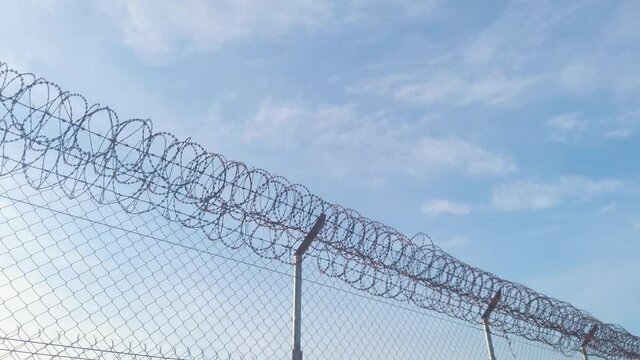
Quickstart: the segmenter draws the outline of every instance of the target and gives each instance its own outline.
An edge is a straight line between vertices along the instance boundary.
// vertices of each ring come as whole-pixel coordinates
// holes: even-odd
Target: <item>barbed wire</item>
[[[38,359],[43,358],[89,360],[98,359],[137,359],[162,360],[256,360],[256,356],[229,353],[220,351],[212,354],[185,352],[180,352],[176,349],[159,346],[151,348],[136,349],[132,344],[111,342],[106,345],[96,338],[93,339],[79,336],[74,339],[67,339],[63,333],[59,333],[52,339],[46,338],[42,333],[30,334],[19,328],[11,333],[0,333],[0,360],[9,356],[13,359]]]
[[[412,303],[418,307],[436,311],[466,321],[475,323],[495,292],[501,289],[503,299],[494,312],[492,325],[502,331],[545,343],[563,352],[575,351],[594,324],[599,329],[590,346],[592,352],[606,357],[640,359],[640,339],[619,326],[605,323],[566,302],[548,297],[520,284],[508,281],[460,261],[433,244],[424,233],[408,237],[391,227],[363,216],[356,211],[323,200],[301,185],[291,183],[284,178],[207,151],[189,139],[182,141],[167,132],[154,132],[151,120],[133,119],[121,121],[112,109],[96,104],[90,106],[83,96],[66,92],[54,83],[30,74],[18,73],[0,61],[0,175],[22,173],[33,189],[57,186],[71,199],[87,193],[98,204],[116,204],[130,214],[153,212],[189,228],[199,229],[210,240],[222,242],[231,249],[246,247],[261,257],[290,263],[293,249],[322,212],[326,215],[326,223],[308,256],[315,258],[318,269],[325,275],[339,279],[356,289],[378,296]]]

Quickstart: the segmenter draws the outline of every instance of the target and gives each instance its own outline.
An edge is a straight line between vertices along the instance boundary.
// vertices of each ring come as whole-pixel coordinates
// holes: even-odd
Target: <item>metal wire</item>
[[[418,308],[434,311],[475,324],[494,293],[501,288],[503,299],[492,316],[492,326],[500,331],[543,343],[567,354],[575,351],[593,325],[598,325],[598,331],[590,346],[591,352],[602,357],[640,359],[640,338],[615,325],[602,322],[583,310],[459,261],[428,241],[426,235],[405,236],[393,228],[367,218],[355,211],[326,201],[310,193],[304,186],[290,183],[286,179],[206,151],[203,147],[188,140],[181,141],[169,133],[154,131],[150,120],[134,119],[121,121],[109,107],[88,104],[84,97],[64,91],[55,84],[31,74],[20,74],[0,61],[0,175],[39,192],[51,191],[69,199],[88,199],[110,209],[110,217],[120,212],[153,220],[158,215],[165,221],[193,230],[232,253],[247,251],[264,259],[284,265],[290,264],[292,251],[321,212],[327,215],[326,224],[307,256],[315,261],[318,274],[338,280],[355,291],[367,293],[374,297],[409,303]],[[117,225],[99,218],[91,218],[92,227],[101,223],[113,230]],[[13,197],[12,201],[35,205],[30,195],[25,198]],[[68,211],[42,205],[50,212],[58,211],[67,216]],[[87,217],[83,214],[77,214],[74,222]],[[163,236],[155,236],[154,241],[163,242]],[[130,229],[126,233],[136,235],[136,228]],[[199,254],[209,251],[196,246]],[[274,274],[288,274],[283,268]],[[209,255],[222,253],[218,246],[215,252]]]

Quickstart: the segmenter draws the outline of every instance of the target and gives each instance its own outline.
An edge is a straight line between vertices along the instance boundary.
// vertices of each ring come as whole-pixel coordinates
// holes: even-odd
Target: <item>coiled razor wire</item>
[[[619,326],[603,323],[590,314],[567,303],[548,297],[522,285],[504,280],[492,274],[464,263],[427,241],[423,233],[409,238],[393,228],[365,217],[354,210],[330,203],[311,193],[304,186],[291,183],[284,178],[207,151],[201,146],[189,140],[179,140],[168,132],[154,132],[151,120],[133,119],[121,121],[112,109],[98,104],[89,105],[83,96],[64,91],[56,84],[30,74],[19,73],[0,61],[0,137],[1,175],[21,173],[35,190],[57,185],[70,199],[88,193],[98,204],[117,204],[128,213],[155,212],[186,227],[200,229],[211,241],[220,241],[230,248],[248,247],[259,256],[289,263],[293,249],[322,212],[326,215],[326,224],[309,254],[323,274],[342,280],[354,288],[377,296],[404,301],[466,321],[476,322],[495,292],[502,289],[502,300],[492,316],[492,325],[502,331],[545,343],[566,353],[575,351],[594,324],[599,330],[589,347],[592,353],[609,358],[640,358],[640,339]]]

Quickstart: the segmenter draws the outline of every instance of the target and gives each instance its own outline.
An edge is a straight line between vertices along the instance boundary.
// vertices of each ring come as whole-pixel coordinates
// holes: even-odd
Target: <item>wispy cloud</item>
[[[531,180],[516,181],[497,186],[492,192],[491,205],[495,208],[502,211],[529,210],[536,210],[552,208],[569,201],[584,201],[619,191],[624,187],[626,181],[608,179],[604,180],[596,180],[579,176],[564,176],[553,182],[539,182]]]
[[[423,137],[416,140],[414,151],[417,159],[430,167],[457,170],[472,175],[492,175],[499,176],[512,173],[517,170],[517,166],[514,160],[507,155],[491,152],[475,144],[454,138],[443,138]]]
[[[559,80],[561,85],[568,94],[587,95],[593,92],[596,88],[598,84],[598,75],[595,66],[591,63],[584,59],[566,65],[559,71],[560,73]]]
[[[93,55],[96,39],[89,37],[86,33],[73,31],[68,25],[75,18],[80,18],[81,6],[71,6],[67,7],[52,3],[46,3],[30,0],[23,1],[8,1],[2,3],[2,11],[0,11],[0,30],[4,35],[0,37],[0,60],[7,62],[14,68],[24,71],[34,71],[32,63],[37,62],[59,65],[64,62],[73,62],[80,65],[82,60],[86,61]],[[72,57],[68,56],[74,46],[84,49],[85,53],[79,52]]]
[[[581,117],[579,113],[572,113],[562,114],[549,118],[546,125],[552,130],[552,140],[564,143],[575,141],[580,138],[589,125],[587,120]]]
[[[399,61],[391,66],[385,66],[386,71],[354,82],[348,87],[350,91],[383,95],[406,103],[422,105],[444,104],[458,106],[477,104],[492,106],[511,104],[528,96],[543,97],[550,95],[584,98],[597,94],[611,96],[618,102],[634,102],[640,89],[640,77],[634,69],[638,53],[636,33],[640,33],[640,24],[627,14],[637,13],[638,4],[624,3],[612,7],[601,5],[597,7],[581,4],[561,6],[549,1],[511,3],[487,26],[482,27],[474,34],[453,43],[440,44],[436,41],[431,42],[428,59],[417,64],[413,61]],[[593,19],[595,32],[584,34],[584,18]],[[623,130],[617,130],[611,136],[628,134]],[[598,11],[605,12],[611,16],[593,16]],[[584,41],[586,35],[591,41]]]
[[[377,182],[396,176],[410,177],[422,179],[452,172],[473,176],[501,176],[517,171],[516,162],[508,155],[491,151],[480,144],[453,137],[431,135],[427,124],[420,122],[403,122],[383,112],[369,113],[352,104],[338,105],[308,105],[293,103],[278,104],[268,101],[263,103],[253,117],[246,121],[229,120],[212,126],[225,129],[236,136],[234,141],[241,138],[245,150],[261,152],[279,153],[295,161],[300,157],[330,171],[332,175],[344,178],[373,179]]]
[[[463,79],[451,74],[449,75],[440,75],[432,79],[419,83],[412,83],[406,84],[395,91],[394,95],[397,99],[418,104],[445,103],[464,105],[476,102],[483,103],[490,105],[495,105],[509,101],[520,95],[533,82],[529,79],[521,79],[507,78],[502,75],[491,76],[479,79]]]
[[[421,209],[423,213],[432,216],[444,214],[459,215],[468,215],[471,211],[471,207],[466,204],[462,203],[454,202],[449,200],[443,199],[438,199],[434,200],[431,200],[423,204]]]
[[[640,9],[637,2],[619,2],[614,5],[577,3],[559,7],[556,3],[548,1],[537,1],[525,3],[514,3],[503,12],[502,16],[484,31],[466,51],[467,58],[471,63],[497,64],[503,68],[547,75],[545,86],[551,92],[562,90],[561,94],[573,97],[588,97],[600,92],[598,96],[611,96],[618,102],[634,102],[640,89],[640,76],[633,70],[638,56],[637,44],[640,27],[634,16]],[[587,17],[594,22],[586,28],[583,22]],[[589,27],[588,35],[583,31]]]
[[[640,110],[636,109],[628,109],[623,112],[602,118],[590,118],[580,113],[576,112],[565,113],[554,116],[547,120],[546,124],[551,131],[551,136],[552,140],[563,143],[578,144],[585,141],[597,141],[623,139],[629,138],[637,133],[640,128]]]
[[[387,96],[403,102],[422,105],[443,104],[458,106],[477,104],[492,106],[507,105],[521,99],[539,85],[549,85],[555,82],[557,69],[544,68],[547,62],[540,58],[540,48],[548,45],[554,37],[554,30],[574,13],[576,7],[565,7],[559,8],[548,3],[520,3],[509,6],[488,26],[479,29],[478,33],[468,37],[464,41],[442,44],[442,49],[435,58],[431,53],[428,60],[418,64],[405,62],[398,64],[388,73],[355,82],[348,89],[355,92],[367,92]]]
[[[609,213],[614,212],[617,208],[618,207],[617,203],[613,202],[612,202],[602,206],[598,209],[599,212],[604,213]]]
[[[208,50],[217,48],[224,44],[252,37],[269,37],[281,35],[293,29],[311,29],[327,21],[331,14],[331,3],[311,1],[271,1],[240,0],[231,2],[191,0],[177,2],[165,0],[152,1],[154,2],[110,1],[102,3],[102,8],[119,24],[124,44],[134,50],[144,58],[151,61],[160,61],[173,52],[181,48],[200,49]]]
[[[640,111],[639,107],[634,109],[630,109],[623,113],[613,117],[602,120],[603,128],[603,132],[605,139],[622,139],[630,137],[638,133],[640,129]]]
[[[508,69],[517,70],[542,55],[539,49],[549,43],[555,35],[555,30],[567,22],[575,13],[577,6],[573,5],[561,7],[555,6],[554,2],[544,1],[521,3],[510,3],[490,25],[482,29],[469,43],[462,51],[466,63],[474,65],[481,65],[485,66],[493,64]]]
[[[501,73],[487,74],[480,76],[464,76],[449,69],[438,73],[422,74],[418,72],[409,72],[405,74],[398,74],[369,79],[349,86],[350,91],[363,93],[367,92],[379,95],[386,95],[403,102],[422,105],[439,104],[445,104],[462,106],[476,103],[488,105],[497,105],[507,103],[521,96],[526,89],[535,84],[536,80],[532,78],[516,78],[508,77]]]
[[[572,113],[570,114],[565,114],[556,116],[549,119],[548,124],[551,128],[561,131],[569,131],[573,132],[580,131],[585,129],[586,125],[584,120],[579,118],[577,113]]]
[[[439,246],[445,250],[450,251],[459,248],[465,247],[471,244],[470,238],[463,236],[457,235],[453,235],[453,236],[439,240],[435,243]]]
[[[356,23],[368,21],[383,14],[401,17],[431,17],[439,12],[439,0],[424,1],[419,4],[411,1],[395,0],[391,2],[377,1],[359,1],[344,3],[333,1],[259,0],[211,1],[195,0],[175,1],[163,0],[135,2],[124,0],[116,1],[102,1],[101,6],[102,10],[116,21],[124,44],[150,63],[161,63],[174,53],[186,50],[207,51],[220,49],[223,45],[250,40],[267,40],[285,36],[293,32],[310,32],[334,30]]]

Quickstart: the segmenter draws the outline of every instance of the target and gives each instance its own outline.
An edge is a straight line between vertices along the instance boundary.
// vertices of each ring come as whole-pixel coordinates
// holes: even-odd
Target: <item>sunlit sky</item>
[[[437,244],[464,261],[583,308],[606,322],[619,323],[636,334],[640,333],[640,240],[639,172],[636,165],[640,148],[640,21],[640,1],[499,1],[463,2],[390,0],[339,2],[306,0],[166,1],[56,1],[0,0],[0,60],[19,70],[38,74],[94,101],[112,106],[122,118],[152,118],[156,131],[170,131],[183,138],[190,137],[213,152],[280,174],[330,201],[345,205],[410,235],[424,230]]]

